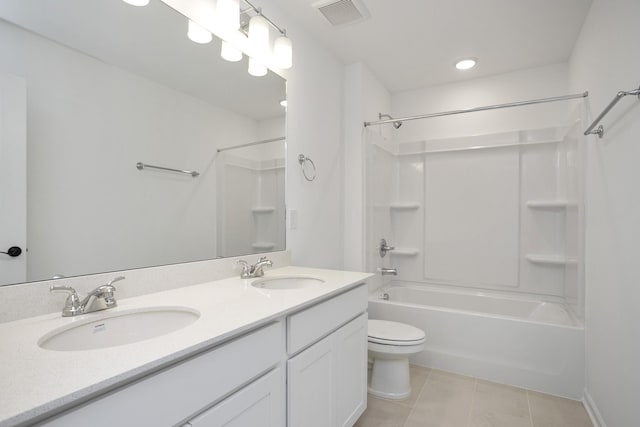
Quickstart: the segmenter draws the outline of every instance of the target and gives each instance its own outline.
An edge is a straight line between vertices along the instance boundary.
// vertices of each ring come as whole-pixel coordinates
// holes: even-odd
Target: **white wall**
[[[29,280],[48,278],[55,274],[74,275],[216,257],[216,247],[214,158],[216,146],[210,135],[218,135],[220,142],[255,140],[256,122],[104,63],[3,22],[0,26],[0,36],[3,40],[3,53],[0,57],[0,70],[24,77],[27,83],[28,151],[28,214]],[[202,176],[195,178],[135,169],[136,161],[198,171]]]
[[[640,238],[640,199],[637,188],[640,177],[638,162],[640,158],[640,103],[637,98],[626,97],[604,119],[605,135],[602,139],[592,136],[588,140],[586,243],[586,308],[587,400],[592,402],[599,413],[604,426],[623,427],[638,425],[640,414],[638,386],[640,382],[640,273],[638,266],[638,242]],[[637,0],[594,0],[570,61],[570,80],[574,90],[589,89],[589,102],[592,118],[600,113],[618,91],[636,89],[640,84],[640,56],[638,52],[640,4]]]
[[[342,114],[343,66],[336,58],[307,34],[305,30],[282,11],[271,0],[263,0],[255,4],[262,7],[266,15],[285,28],[293,43],[293,68],[281,73],[287,80],[287,209],[298,211],[298,224],[296,230],[287,229],[287,249],[291,251],[293,265],[333,268],[343,268],[343,258],[343,150],[341,134]],[[299,154],[304,154],[313,160],[317,168],[317,178],[312,182],[307,182],[302,175],[297,159]]]

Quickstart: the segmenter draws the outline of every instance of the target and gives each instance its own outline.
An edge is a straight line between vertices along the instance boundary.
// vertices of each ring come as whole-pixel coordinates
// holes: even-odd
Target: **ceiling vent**
[[[360,22],[370,17],[370,14],[361,0],[322,0],[312,4],[312,7],[316,8],[327,20],[332,26],[337,27],[343,26]]]

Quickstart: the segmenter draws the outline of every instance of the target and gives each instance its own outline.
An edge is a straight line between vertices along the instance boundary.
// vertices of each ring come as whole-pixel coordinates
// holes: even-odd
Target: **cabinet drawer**
[[[106,427],[132,425],[167,426],[183,422],[204,408],[209,406],[276,365],[281,358],[284,341],[284,331],[281,323],[274,323],[181,363],[99,397],[78,408],[46,421],[40,425],[65,427],[86,426],[88,422],[93,427]]]
[[[298,313],[292,315],[287,318],[287,350],[290,356],[294,354],[340,327],[366,310],[368,301],[368,289],[365,284]]]
[[[285,412],[284,393],[285,381],[282,369],[277,368],[240,390],[217,405],[205,411],[188,422],[182,427],[244,427],[249,426],[272,427],[281,427],[285,425]]]

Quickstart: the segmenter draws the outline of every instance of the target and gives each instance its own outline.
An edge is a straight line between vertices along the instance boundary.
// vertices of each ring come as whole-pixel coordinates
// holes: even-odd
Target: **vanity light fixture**
[[[133,6],[139,6],[137,7],[145,6],[149,4],[149,0],[123,0],[124,2]]]
[[[477,63],[477,59],[473,58],[467,58],[456,62],[455,67],[459,70],[467,70],[473,68]]]
[[[215,15],[219,25],[228,31],[237,31],[240,27],[240,11],[239,0],[217,0]]]
[[[287,37],[286,33],[279,37],[275,40],[274,48],[275,64],[278,68],[283,69],[288,69],[292,67],[292,45],[291,40]]]
[[[211,33],[202,27],[198,24],[191,20],[188,20],[188,30],[187,34],[189,39],[194,42],[200,44],[206,44],[212,41],[213,37]]]
[[[248,36],[249,44],[254,53],[258,55],[266,55],[269,51],[269,23],[262,15],[258,14],[250,19]]]

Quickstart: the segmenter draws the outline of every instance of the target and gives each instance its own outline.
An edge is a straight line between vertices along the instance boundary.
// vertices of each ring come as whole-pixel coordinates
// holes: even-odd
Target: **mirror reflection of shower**
[[[223,256],[242,250],[247,253],[284,250],[285,244],[284,234],[285,230],[285,137],[276,137],[218,149],[217,164],[217,180],[218,192],[221,196],[217,207],[218,253]]]

